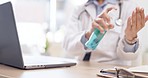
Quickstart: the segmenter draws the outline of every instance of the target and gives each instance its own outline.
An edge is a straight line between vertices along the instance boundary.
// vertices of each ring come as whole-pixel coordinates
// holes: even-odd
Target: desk
[[[29,70],[23,70],[7,66],[3,65],[0,65],[0,74],[14,78],[100,78],[96,76],[96,73],[99,72],[100,69],[105,68],[109,68],[114,67],[114,65],[100,64],[102,63],[92,62],[80,62],[75,66],[70,67],[58,68],[51,68],[45,69]]]

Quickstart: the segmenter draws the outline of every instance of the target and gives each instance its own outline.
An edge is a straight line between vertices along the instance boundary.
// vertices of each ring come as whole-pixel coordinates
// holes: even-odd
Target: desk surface
[[[58,68],[51,68],[45,69],[29,70],[23,70],[7,66],[3,65],[0,65],[0,75],[4,75],[9,77],[8,78],[10,77],[11,78],[11,77],[14,78],[62,78],[60,77],[65,78],[100,78],[98,77],[97,77],[96,73],[98,73],[100,69],[106,68],[110,68],[115,66],[113,65],[102,64],[95,62],[80,62],[75,66],[70,67]],[[1,78],[6,78],[8,77],[0,77]]]

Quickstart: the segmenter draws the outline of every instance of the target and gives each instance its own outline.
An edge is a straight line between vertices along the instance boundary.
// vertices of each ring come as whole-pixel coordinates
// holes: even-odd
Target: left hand
[[[146,16],[145,17],[144,10],[145,9],[138,7],[133,11],[132,16],[129,17],[127,23],[127,28],[125,30],[125,38],[129,41],[133,41],[137,36],[138,31],[139,31],[144,27],[146,22],[147,22],[148,18],[148,15]]]

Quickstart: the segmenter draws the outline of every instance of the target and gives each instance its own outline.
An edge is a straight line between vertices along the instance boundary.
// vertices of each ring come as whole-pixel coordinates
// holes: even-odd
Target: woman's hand
[[[148,20],[148,16],[145,17],[144,10],[143,8],[138,7],[133,11],[132,16],[129,17],[127,23],[127,27],[125,31],[125,36],[126,40],[131,41],[133,41],[136,37],[137,39],[137,35],[138,31],[139,31],[144,27],[147,20]]]
[[[109,29],[113,28],[113,24],[110,23],[110,15],[109,17],[108,12],[112,10],[112,9],[116,9],[113,7],[109,7],[111,8],[108,8],[103,11],[102,12],[100,15],[98,15],[96,19],[94,19],[93,23],[92,21],[92,25],[91,29],[87,32],[86,32],[85,36],[88,40],[90,36],[96,27],[99,31],[100,30],[101,33],[104,33],[104,31]]]

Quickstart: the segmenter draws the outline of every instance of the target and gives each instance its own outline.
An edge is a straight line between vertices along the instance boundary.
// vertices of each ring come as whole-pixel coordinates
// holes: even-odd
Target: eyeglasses
[[[136,78],[136,77],[133,73],[126,70],[125,69],[115,68],[115,70],[101,70],[100,73],[105,73],[107,76],[107,74],[110,75],[111,74],[117,77],[118,78]]]

